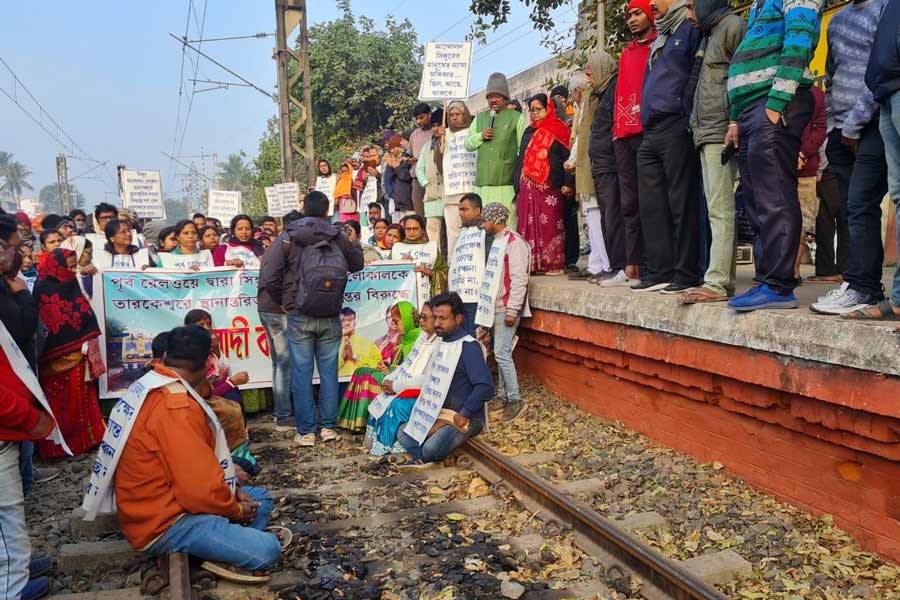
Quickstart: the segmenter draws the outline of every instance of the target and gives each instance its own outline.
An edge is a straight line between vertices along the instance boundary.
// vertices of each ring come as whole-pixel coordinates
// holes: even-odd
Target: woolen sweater
[[[765,107],[782,114],[800,86],[809,87],[812,83],[812,75],[808,67],[818,43],[820,31],[820,14],[825,0],[764,0],[761,10],[758,2],[752,6],[748,20],[747,33],[734,55],[729,69],[728,94],[731,107],[730,119],[736,120],[743,110],[760,99],[766,98]]]
[[[620,60],[617,79],[613,133],[613,139],[624,139],[641,133],[643,129],[640,118],[641,108],[641,92],[651,46],[657,36],[655,32],[643,42],[634,39],[623,50]]]

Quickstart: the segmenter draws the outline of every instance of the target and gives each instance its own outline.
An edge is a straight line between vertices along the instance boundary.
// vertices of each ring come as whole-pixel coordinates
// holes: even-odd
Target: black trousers
[[[643,261],[643,241],[639,206],[638,193],[637,154],[643,138],[642,134],[627,138],[614,140],[613,145],[618,173],[619,193],[624,231],[625,256],[626,264],[631,265],[641,265]]]
[[[669,282],[692,286],[700,283],[697,181],[700,169],[698,157],[686,116],[662,120],[645,128],[642,142],[637,154],[637,166],[640,218],[643,236],[646,241],[644,249],[647,265],[647,280],[654,283]]]
[[[821,179],[817,184],[817,194],[820,200],[819,209],[816,220],[816,256],[815,263],[816,275],[821,277],[840,275],[846,270],[849,251],[849,233],[846,216],[846,208],[841,202],[838,179],[828,166],[823,173]],[[835,254],[835,236],[837,240],[837,251]]]
[[[597,201],[602,215],[602,228],[604,241],[610,264],[610,271],[615,272],[624,269],[627,264],[626,259],[626,234],[622,208],[619,181],[619,176],[615,173],[594,175]]]
[[[580,238],[578,222],[578,203],[576,198],[563,198],[564,206],[563,210],[564,232],[565,237],[564,252],[565,262],[566,266],[575,266],[579,260],[580,254]]]
[[[775,124],[770,123],[765,111],[766,97],[743,109],[738,120],[740,138],[739,161],[741,181],[745,189],[745,200],[747,212],[757,232],[754,254],[757,283],[768,285],[777,294],[789,294],[800,283],[794,275],[794,266],[802,228],[802,218],[798,195],[798,159],[802,134],[812,116],[814,102],[809,88],[799,88],[783,114],[783,121]]]
[[[829,161],[829,168],[834,166],[845,211],[849,233],[849,254],[844,279],[856,291],[873,296],[874,301],[883,299],[882,273],[883,249],[881,234],[881,203],[887,191],[887,168],[884,146],[876,117],[862,130],[856,155],[841,142],[842,132],[836,129],[830,132],[826,151]]]

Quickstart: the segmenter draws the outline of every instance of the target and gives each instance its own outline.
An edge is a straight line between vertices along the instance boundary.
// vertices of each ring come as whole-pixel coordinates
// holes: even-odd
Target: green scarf
[[[403,335],[400,343],[400,347],[393,362],[398,365],[409,355],[421,331],[415,324],[415,307],[410,301],[400,301],[395,305],[400,313]]]

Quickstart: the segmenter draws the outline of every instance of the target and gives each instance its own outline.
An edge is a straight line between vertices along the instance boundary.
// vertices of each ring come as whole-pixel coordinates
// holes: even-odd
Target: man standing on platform
[[[436,296],[430,301],[434,308],[435,333],[443,339],[432,355],[426,382],[414,406],[406,428],[397,437],[412,458],[409,468],[426,468],[433,463],[440,461],[467,439],[475,436],[484,428],[485,416],[484,405],[494,394],[493,381],[480,346],[463,327],[463,303],[457,294],[451,292]]]
[[[724,144],[739,147],[739,168],[747,209],[758,229],[754,255],[757,285],[729,301],[728,306],[737,311],[794,308],[799,305],[793,292],[799,282],[794,276],[794,262],[801,234],[802,219],[798,197],[798,161],[802,134],[813,115],[814,103],[810,90],[812,75],[808,67],[818,42],[820,27],[820,13],[824,0],[760,0],[752,5],[746,35],[735,53],[729,69],[728,92],[731,120]]]
[[[466,150],[477,153],[475,191],[486,202],[499,202],[508,207],[511,213],[510,226],[515,227],[516,219],[513,204],[515,193],[513,178],[519,147],[527,125],[524,115],[507,108],[510,93],[507,78],[502,73],[494,73],[489,78],[486,93],[489,109],[478,114],[472,126],[465,144]]]
[[[421,102],[413,109],[413,114],[417,127],[410,135],[409,140],[412,159],[409,163],[410,172],[414,173],[423,148],[431,142],[433,134],[432,129],[431,107],[427,104]],[[415,213],[425,218],[424,209],[425,187],[413,176],[412,181],[412,199]]]
[[[464,194],[460,201],[459,210],[462,228],[456,243],[450,254],[448,280],[449,290],[459,295],[463,304],[463,328],[473,336],[476,331],[475,319],[477,310],[479,293],[484,276],[486,260],[494,238],[481,228],[482,218],[482,199],[477,193]]]

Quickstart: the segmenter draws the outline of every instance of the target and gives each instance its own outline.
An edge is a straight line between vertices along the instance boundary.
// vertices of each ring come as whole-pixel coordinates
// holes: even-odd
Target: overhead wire
[[[185,87],[184,68],[185,59],[187,55],[187,49],[183,44],[179,80],[178,100],[173,138],[172,151],[174,155],[177,143],[181,119],[181,115],[183,92]],[[182,38],[187,40],[190,24],[192,0],[189,0],[189,3],[186,20],[184,38]],[[167,185],[172,176],[173,164],[170,159],[166,180]]]

